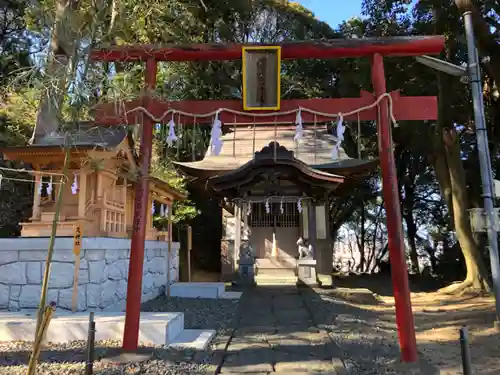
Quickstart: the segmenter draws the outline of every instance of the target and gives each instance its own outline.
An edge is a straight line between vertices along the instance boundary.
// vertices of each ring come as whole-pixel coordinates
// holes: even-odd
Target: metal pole
[[[87,345],[87,357],[85,369],[85,375],[93,375],[94,350],[95,342],[95,328],[94,313],[90,311],[89,318],[89,325]]]
[[[464,13],[464,19],[468,53],[468,69],[473,101],[476,137],[480,167],[485,212],[487,216],[487,228],[493,285],[496,303],[496,315],[495,328],[500,329],[500,264],[498,246],[497,229],[495,223],[493,192],[493,181],[491,164],[489,151],[487,131],[485,122],[481,74],[480,70],[478,53],[476,48],[473,28],[472,13],[469,11]]]
[[[460,339],[461,351],[463,371],[464,375],[472,375],[471,357],[468,339],[468,331],[467,327],[462,327],[460,330]]]

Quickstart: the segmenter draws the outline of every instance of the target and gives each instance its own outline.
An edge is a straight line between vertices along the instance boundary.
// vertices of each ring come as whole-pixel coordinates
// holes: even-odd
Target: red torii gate
[[[117,111],[115,104],[104,104],[97,107],[95,113],[95,124],[107,125],[133,123],[138,119],[143,122],[140,149],[140,180],[136,184],[132,240],[127,293],[126,316],[123,344],[123,350],[137,350],[139,326],[146,223],[148,178],[152,147],[154,120],[139,112],[124,114],[139,106],[146,108],[154,117],[159,118],[169,109],[201,114],[227,108],[243,111],[242,101],[194,101],[164,102],[153,99],[150,94],[156,85],[157,61],[220,61],[242,59],[242,44],[202,44],[197,45],[157,47],[147,45],[101,48],[92,50],[91,57],[93,61],[142,61],[146,62],[145,83],[145,95],[141,98],[125,103],[125,111]],[[319,40],[281,43],[282,59],[366,57],[371,58],[373,94],[362,92],[360,98],[290,100],[282,100],[281,111],[303,107],[326,113],[345,112],[371,104],[386,92],[386,86],[383,56],[414,56],[440,53],[444,46],[444,36],[426,36],[422,37],[403,37]],[[399,196],[392,143],[391,126],[388,110],[387,97],[380,102],[379,108],[360,112],[360,120],[378,120],[379,154],[382,172],[383,190],[387,219],[390,260],[396,311],[396,317],[402,360],[408,362],[415,362],[418,356],[408,280]],[[437,120],[437,97],[404,97],[393,91],[393,110],[396,120]],[[243,121],[241,117],[221,112],[220,121],[231,123]],[[312,122],[312,116],[304,111],[303,116],[304,122]],[[268,117],[255,117],[256,122],[270,121]],[[293,122],[293,115],[280,118],[285,121]],[[197,123],[211,121],[199,117]],[[183,118],[183,124],[189,123],[189,119]],[[317,117],[317,121],[328,120]]]

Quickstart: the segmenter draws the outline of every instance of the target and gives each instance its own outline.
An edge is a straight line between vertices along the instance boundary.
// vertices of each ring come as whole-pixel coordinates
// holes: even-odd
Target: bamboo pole
[[[46,307],[42,316],[42,320],[40,325],[39,330],[36,335],[31,356],[29,362],[27,371],[27,375],[34,375],[36,372],[36,367],[40,353],[43,339],[48,328],[50,320],[51,320],[52,316],[55,311],[55,304],[50,304],[52,305]]]
[[[58,223],[63,200],[64,191],[65,184],[68,180],[67,175],[69,170],[71,149],[68,145],[68,136],[66,133],[65,146],[65,155],[62,174],[63,174],[61,184],[59,185],[59,189],[55,207],[55,211],[52,224],[51,233],[46,261],[41,293],[40,301],[37,313],[36,335],[38,335],[38,331],[42,322],[48,291],[48,285],[50,274],[50,270],[54,249]]]

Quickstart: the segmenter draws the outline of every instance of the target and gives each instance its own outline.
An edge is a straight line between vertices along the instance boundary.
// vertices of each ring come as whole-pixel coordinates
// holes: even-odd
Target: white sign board
[[[235,218],[233,217],[227,217],[225,222],[226,222],[225,228],[225,233],[224,237],[229,240],[235,240],[236,236],[236,232],[235,227],[236,229]]]
[[[498,198],[500,198],[500,181],[498,180],[493,180],[494,186],[494,196]]]

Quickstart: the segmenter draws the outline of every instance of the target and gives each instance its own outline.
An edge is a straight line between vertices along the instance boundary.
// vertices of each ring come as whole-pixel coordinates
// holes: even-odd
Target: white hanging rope
[[[64,174],[60,173],[33,170],[19,169],[10,168],[4,167],[0,167],[0,170],[21,173],[27,173],[35,175],[58,176],[64,176]]]
[[[36,180],[30,179],[14,178],[5,176],[5,175],[0,174],[0,178],[4,181],[12,181],[21,182],[34,183],[35,181]],[[54,185],[64,184],[64,182],[53,182],[53,186]],[[39,191],[42,184],[42,181],[39,185]]]
[[[276,201],[280,201],[280,211],[282,215],[284,213],[284,209],[283,202],[286,201],[296,201],[297,207],[297,211],[301,214],[303,210],[302,203],[305,200],[310,200],[313,198],[301,196],[272,196],[267,198],[259,200],[255,199],[246,200],[241,198],[233,199],[233,202],[241,205],[246,204],[247,206],[247,215],[250,215],[252,211],[251,206],[254,203],[265,203],[266,214],[271,214],[270,202]]]
[[[125,116],[135,112],[141,112],[149,117],[155,122],[162,122],[170,114],[175,113],[184,116],[190,117],[205,118],[214,116],[218,117],[221,112],[225,112],[241,116],[254,117],[263,117],[282,116],[297,113],[298,111],[305,112],[322,117],[338,119],[339,113],[328,113],[317,111],[303,107],[281,112],[264,113],[244,112],[235,110],[228,108],[220,108],[214,111],[208,112],[203,114],[186,112],[175,109],[170,109],[163,113],[163,115],[157,118],[143,106],[138,106],[125,112]],[[397,124],[394,114],[393,107],[393,100],[389,93],[384,93],[377,98],[373,103],[348,112],[341,113],[344,118],[377,107],[383,99],[388,99],[389,115],[392,123],[395,125]]]

